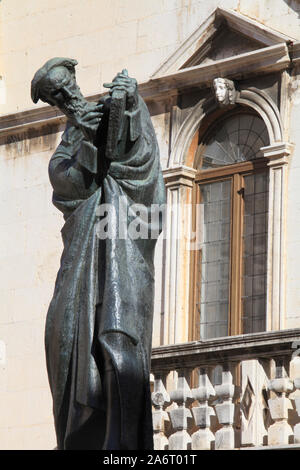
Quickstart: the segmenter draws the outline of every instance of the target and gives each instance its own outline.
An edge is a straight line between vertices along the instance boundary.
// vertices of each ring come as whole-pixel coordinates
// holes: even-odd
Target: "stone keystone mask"
[[[213,81],[213,85],[214,89],[215,97],[218,103],[221,105],[235,104],[237,96],[237,92],[235,88],[234,82],[228,79],[224,78],[215,78]]]

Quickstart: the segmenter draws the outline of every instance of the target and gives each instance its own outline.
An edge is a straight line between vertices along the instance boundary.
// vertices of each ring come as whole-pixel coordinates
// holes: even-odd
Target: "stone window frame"
[[[205,168],[204,173],[198,166],[198,160],[201,155],[205,153],[206,146],[204,142],[207,138],[212,139],[217,129],[224,123],[228,122],[228,119],[244,116],[251,117],[258,117],[256,113],[252,112],[250,113],[248,108],[235,107],[233,110],[226,108],[224,113],[223,113],[215,119],[212,118],[213,123],[203,130],[201,126],[198,132],[198,149],[196,150],[195,161],[197,168],[197,173],[195,177],[194,194],[194,199],[195,203],[199,203],[200,192],[199,191],[202,184],[206,185],[210,183],[218,183],[226,181],[231,181],[231,223],[229,266],[231,274],[229,282],[228,319],[228,329],[227,336],[235,336],[244,333],[243,329],[242,310],[242,266],[241,257],[243,256],[242,241],[242,227],[244,219],[243,208],[243,198],[244,178],[260,174],[265,174],[268,178],[268,168],[267,163],[264,158],[261,158],[260,151],[255,160],[251,160],[239,161],[229,165],[220,166],[213,168]],[[196,249],[191,252],[190,304],[189,313],[190,317],[189,332],[189,336],[191,340],[196,340],[203,339],[200,335],[200,330],[197,334],[197,324],[201,321],[197,312],[196,304],[199,293],[195,287],[201,275],[201,262],[199,258],[201,250]],[[200,223],[195,210],[195,205],[193,202],[193,234],[197,229],[197,222]]]
[[[163,172],[167,191],[166,246],[164,300],[163,344],[174,344],[194,340],[190,323],[190,291],[189,287],[192,279],[191,264],[191,253],[189,246],[192,228],[192,209],[193,189],[196,171],[193,165],[198,141],[198,131],[216,110],[218,106],[213,96],[200,101],[193,109],[178,129],[170,156],[168,166]],[[269,176],[268,250],[267,257],[267,298],[266,331],[285,329],[285,274],[286,213],[288,165],[293,146],[285,140],[286,132],[278,107],[267,93],[255,87],[240,89],[236,100],[236,104],[255,111],[263,120],[268,131],[270,145],[261,148],[262,156],[268,160]],[[284,102],[284,113],[289,115]]]

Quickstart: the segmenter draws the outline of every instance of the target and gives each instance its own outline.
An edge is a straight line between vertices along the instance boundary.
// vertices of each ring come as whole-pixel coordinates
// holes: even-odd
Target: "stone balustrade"
[[[154,444],[156,450],[213,450],[259,448],[300,448],[300,329],[267,332],[157,347],[153,349],[151,369],[154,379],[154,389],[152,394],[153,408]]]

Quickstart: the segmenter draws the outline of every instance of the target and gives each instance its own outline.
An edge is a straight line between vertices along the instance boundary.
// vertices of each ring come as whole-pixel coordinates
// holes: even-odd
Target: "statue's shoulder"
[[[69,121],[68,120],[64,131],[61,138],[61,143],[66,146],[71,146],[76,145],[83,140],[84,136],[83,132]]]

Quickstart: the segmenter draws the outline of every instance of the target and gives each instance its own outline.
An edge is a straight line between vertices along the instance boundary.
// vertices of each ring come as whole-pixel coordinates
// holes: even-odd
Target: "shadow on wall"
[[[298,14],[298,18],[300,18],[300,0],[284,0],[285,3],[294,11]]]

